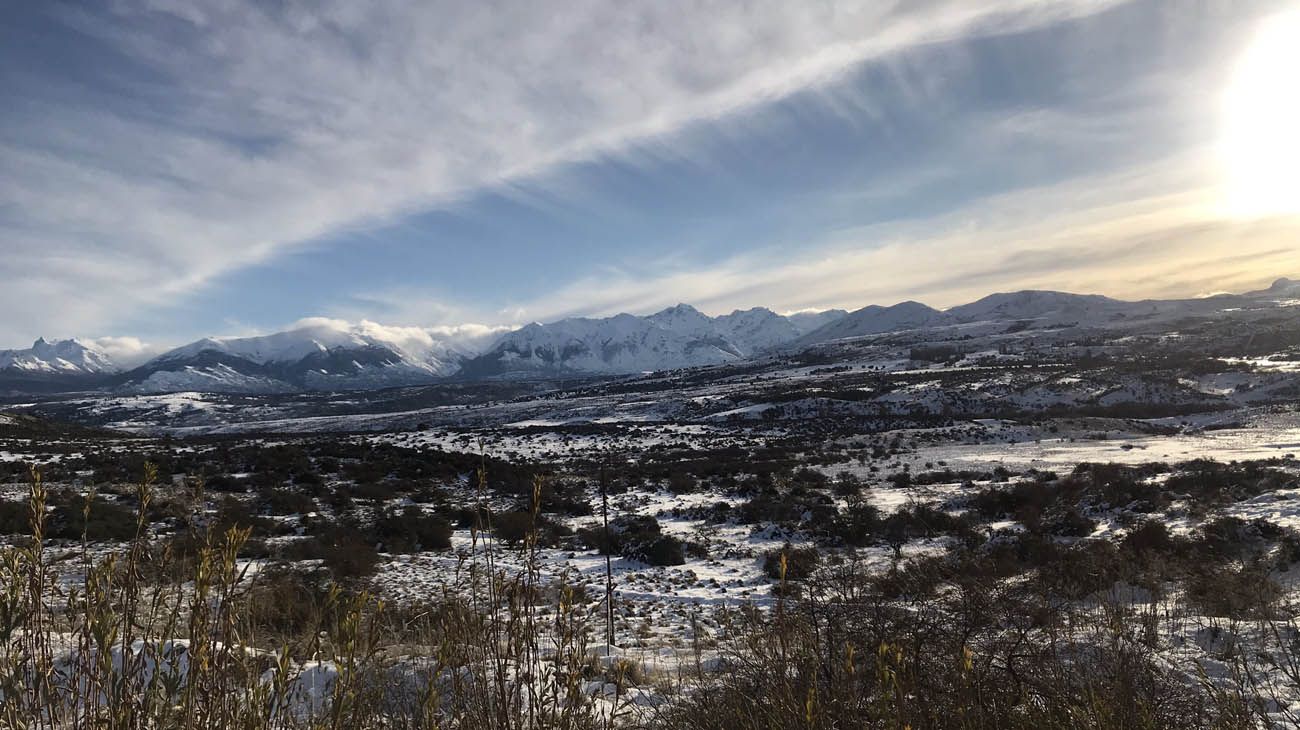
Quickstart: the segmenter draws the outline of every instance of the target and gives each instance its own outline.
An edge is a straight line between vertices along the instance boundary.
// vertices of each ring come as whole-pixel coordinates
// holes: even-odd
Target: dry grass
[[[529,557],[522,575],[499,571],[487,524],[474,531],[474,549],[466,573],[468,600],[452,587],[422,608],[392,612],[369,594],[331,585],[314,598],[309,590],[277,596],[288,584],[284,574],[250,575],[237,558],[249,532],[235,527],[220,533],[192,521],[188,540],[152,545],[144,516],[153,497],[154,471],[149,468],[136,489],[138,516],[135,537],[119,551],[97,560],[83,537],[76,581],[58,580],[46,552],[46,490],[38,472],[32,471],[28,501],[31,538],[0,555],[0,728],[244,728],[248,729],[329,728],[604,728],[616,723],[620,701],[598,700],[585,690],[593,674],[586,645],[588,615],[567,584],[542,585],[536,557],[537,531],[531,528],[522,548]],[[273,601],[300,600],[307,605],[274,607]]]
[[[598,616],[564,579],[544,582],[538,554],[541,481],[534,482],[528,528],[517,545],[524,568],[511,574],[502,569],[482,471],[470,554],[455,584],[419,606],[390,609],[367,593],[337,584],[318,585],[289,570],[250,571],[237,557],[250,533],[236,526],[220,531],[192,516],[184,539],[155,544],[145,517],[154,498],[154,471],[149,467],[133,493],[137,510],[134,535],[119,551],[97,558],[84,534],[74,570],[57,568],[47,551],[47,490],[33,469],[27,503],[30,539],[0,551],[0,728],[208,729],[523,728],[570,730],[622,727],[665,727],[707,730],[800,728],[981,729],[1006,728],[1196,728],[1232,730],[1270,726],[1280,713],[1266,713],[1258,698],[1283,694],[1270,681],[1300,687],[1299,632],[1262,597],[1240,612],[1275,633],[1276,645],[1293,647],[1270,659],[1283,668],[1266,681],[1242,651],[1227,657],[1235,682],[1211,682],[1162,663],[1156,649],[1156,605],[1105,599],[1063,600],[1059,577],[1044,569],[1010,576],[985,556],[897,565],[886,575],[870,574],[851,560],[797,571],[793,554],[772,557],[777,599],[771,612],[748,606],[723,612],[720,662],[703,659],[698,628],[692,631],[696,660],[673,676],[651,676],[638,664],[593,650],[589,637],[607,632],[610,585]],[[638,705],[636,687],[649,688],[657,702]],[[190,504],[202,503],[201,486],[195,485]]]

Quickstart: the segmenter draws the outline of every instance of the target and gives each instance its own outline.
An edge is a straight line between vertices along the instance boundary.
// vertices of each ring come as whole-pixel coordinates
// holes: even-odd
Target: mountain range
[[[10,371],[38,375],[79,374],[101,374],[114,371],[116,367],[108,355],[96,347],[74,339],[49,342],[40,337],[31,348],[20,350],[0,350],[0,371]]]
[[[1235,305],[1300,299],[1300,282],[1281,278],[1266,290],[1196,299],[1127,302],[1102,296],[1046,291],[1024,291],[992,295],[942,311],[911,300],[890,306],[871,305],[852,312],[832,310],[784,315],[759,307],[712,317],[682,303],[647,316],[623,314],[602,318],[570,318],[544,324],[534,323],[502,333],[483,332],[467,335],[448,328],[388,327],[368,322],[356,324],[324,319],[305,320],[287,331],[256,337],[210,337],[170,350],[134,368],[122,367],[92,342],[74,339],[49,342],[39,338],[29,349],[0,350],[0,392],[39,392],[93,390],[144,393],[188,391],[254,393],[365,389],[424,384],[448,378],[533,377],[584,374],[617,375],[731,363],[781,352],[792,352],[830,342],[916,329],[977,326],[1035,328],[1104,327],[1160,317],[1213,312]]]
[[[601,319],[571,318],[548,324],[533,323],[502,336],[489,350],[464,364],[465,374],[479,376],[515,373],[576,372],[615,374],[664,370],[741,361],[788,343],[847,313],[840,309],[783,316],[764,308],[754,308],[712,318],[685,304],[680,304],[645,317],[623,314]]]
[[[332,320],[307,320],[291,330],[263,336],[236,338],[205,338],[167,352],[126,373],[119,388],[137,392],[167,392],[189,390],[213,392],[287,392],[297,390],[348,390],[418,384],[456,374],[464,361],[478,353],[474,344],[433,330],[405,327],[387,327],[367,322],[353,324]]]

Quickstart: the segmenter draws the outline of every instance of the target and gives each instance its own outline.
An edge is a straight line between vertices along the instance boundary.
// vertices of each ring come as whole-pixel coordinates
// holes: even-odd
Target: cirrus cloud
[[[952,39],[1020,31],[1105,10],[1115,0],[931,0],[915,3],[582,1],[560,5],[502,0],[480,3],[259,3],[247,0],[202,4],[168,0],[120,0],[95,9],[45,4],[24,11],[41,16],[7,31],[56,26],[85,57],[66,64],[21,55],[32,43],[7,43],[6,97],[15,100],[0,117],[0,238],[3,242],[0,337],[27,337],[42,330],[92,330],[187,297],[222,274],[263,262],[324,236],[370,226],[572,161],[606,155],[640,139],[663,138],[698,120],[716,119],[833,79],[861,62]]]

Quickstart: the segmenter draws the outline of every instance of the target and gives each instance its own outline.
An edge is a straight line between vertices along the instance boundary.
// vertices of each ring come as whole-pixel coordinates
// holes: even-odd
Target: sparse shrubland
[[[760,531],[789,541],[750,555],[770,591],[691,613],[669,668],[619,653],[617,641],[654,633],[651,615],[542,568],[540,550],[589,551],[671,571],[710,561],[719,544],[678,537],[653,515],[611,511],[607,530],[579,473],[555,477],[513,466],[500,487],[468,458],[443,471],[400,451],[382,465],[354,466],[368,457],[332,445],[312,454],[281,448],[292,469],[270,466],[258,454],[230,448],[222,458],[264,469],[278,478],[229,477],[213,495],[198,480],[160,488],[155,467],[139,461],[142,478],[131,490],[111,481],[89,489],[51,488],[33,471],[24,502],[0,500],[0,622],[0,727],[225,728],[847,728],[1262,728],[1300,725],[1300,634],[1290,575],[1300,554],[1300,535],[1271,521],[1218,514],[1217,509],[1297,484],[1291,472],[1267,464],[1083,465],[1064,476],[940,470],[889,478],[907,499],[886,510],[869,501],[872,488],[856,476],[782,467],[707,478],[729,501],[703,501],[690,515],[707,524]],[[427,553],[457,564],[452,579],[421,598],[389,606],[372,592],[371,576],[393,558]],[[706,487],[696,471],[666,470],[665,491],[689,496]],[[966,485],[946,501],[922,501],[916,489],[953,482]],[[1189,528],[1170,529],[1167,514],[1195,515]],[[470,547],[451,549],[456,528],[469,533]],[[615,473],[607,484],[634,484],[642,477]],[[594,514],[575,533],[563,519]]]
[[[274,564],[255,572],[238,558],[250,531],[190,522],[186,560],[175,551],[176,539],[160,546],[149,539],[145,510],[154,497],[154,470],[148,466],[138,487],[135,529],[122,551],[97,557],[84,530],[76,582],[61,581],[46,549],[49,492],[35,471],[26,503],[28,539],[0,553],[0,727],[11,728],[468,728],[497,727],[606,728],[626,709],[629,667],[593,662],[587,648],[587,611],[566,583],[542,584],[534,564],[517,576],[495,569],[490,543],[482,544],[467,568],[463,595],[452,586],[423,605],[391,610],[364,591],[351,591],[325,577]],[[589,692],[592,682],[602,689],[612,682],[613,693]],[[526,552],[535,546],[532,530],[520,548]],[[86,499],[85,529],[96,502]]]

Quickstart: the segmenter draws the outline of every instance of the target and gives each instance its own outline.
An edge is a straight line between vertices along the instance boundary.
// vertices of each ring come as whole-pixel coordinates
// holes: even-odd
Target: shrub
[[[323,564],[334,578],[344,580],[366,577],[375,573],[379,560],[378,550],[360,533],[346,528],[338,531],[329,538],[321,542]]]
[[[884,521],[881,528],[885,540],[898,551],[906,543],[918,538],[928,538],[943,535],[963,536],[970,529],[964,520],[926,504],[912,503],[887,516]]]
[[[698,541],[688,541],[684,543],[686,557],[693,559],[707,559],[710,555],[706,544]]]
[[[1184,582],[1183,588],[1188,602],[1204,615],[1238,619],[1271,618],[1274,606],[1281,596],[1281,588],[1269,578],[1264,567],[1251,564],[1211,569],[1201,568],[1193,571]]]
[[[259,490],[258,506],[268,514],[277,515],[302,514],[313,511],[316,507],[315,502],[312,498],[292,487],[270,487]]]
[[[861,490],[863,485],[861,481],[857,476],[850,472],[845,471],[837,474],[833,486],[833,491],[837,496],[844,497],[851,497],[857,495]]]
[[[243,493],[248,491],[248,483],[244,480],[238,479],[228,474],[217,474],[205,478],[203,482],[204,489],[211,492]]]
[[[491,515],[492,533],[500,539],[514,546],[523,543],[531,530],[535,530],[538,543],[542,545],[553,546],[559,543],[560,538],[572,535],[572,530],[541,513],[534,518],[531,512],[517,510]]]
[[[371,538],[381,546],[386,553],[410,553],[428,550],[438,550],[450,548],[452,531],[450,523],[440,516],[425,514],[418,506],[408,506],[399,511],[387,509],[377,517],[370,532]]]
[[[0,534],[7,535],[30,535],[30,523],[28,506],[26,502],[21,501],[0,499]]]
[[[831,536],[849,546],[862,547],[872,544],[879,538],[882,525],[880,509],[866,502],[853,502],[830,522],[828,531]]]
[[[620,516],[611,522],[607,540],[601,527],[589,528],[582,531],[580,537],[584,543],[604,554],[616,554],[656,566],[679,565],[685,563],[685,545],[676,537],[663,535],[657,519],[652,516]]]
[[[237,498],[227,496],[218,504],[217,514],[213,522],[213,528],[219,532],[223,532],[232,527],[251,528],[253,535],[262,536],[270,535],[278,524],[265,516],[254,514],[247,503]]]
[[[683,541],[673,536],[663,535],[631,549],[628,556],[654,566],[665,566],[680,565],[685,563],[685,553]]]
[[[820,555],[816,548],[812,547],[795,548],[787,542],[781,549],[764,552],[762,566],[766,575],[773,580],[782,580],[781,567],[781,557],[785,556],[786,564],[784,579],[791,581],[803,581],[809,578],[820,562]]]
[[[524,541],[533,525],[533,518],[532,513],[524,511],[514,511],[492,515],[491,522],[493,534],[498,538],[510,544],[518,544]]]
[[[698,485],[695,479],[688,474],[682,471],[675,471],[669,477],[667,484],[667,490],[675,494],[683,494],[697,491]]]
[[[134,538],[137,530],[137,519],[134,511],[97,495],[90,503],[88,515],[86,510],[87,496],[65,493],[54,500],[55,506],[47,528],[47,536],[75,540],[85,535],[89,540],[106,540],[125,541]]]
[[[582,483],[569,481],[559,481],[548,479],[543,482],[540,503],[540,511],[544,513],[559,514],[570,516],[586,516],[593,514],[593,507],[587,496],[585,487]]]
[[[1265,545],[1258,526],[1236,517],[1224,516],[1204,523],[1192,545],[1193,549],[1206,560],[1221,561],[1252,556]]]
[[[607,550],[618,551],[653,540],[661,534],[661,528],[657,519],[653,516],[632,515],[619,517],[610,522],[610,540],[612,544],[605,546]]]
[[[1146,520],[1129,531],[1121,542],[1122,547],[1127,551],[1139,557],[1167,554],[1175,547],[1175,540],[1164,523],[1158,520]]]
[[[1048,526],[1048,530],[1053,534],[1070,537],[1086,537],[1092,534],[1098,525],[1096,521],[1083,515],[1077,508],[1071,507],[1062,514],[1055,517]]]
[[[895,489],[906,489],[912,486],[912,477],[909,471],[900,471],[889,476],[888,480]]]
[[[1082,599],[1095,593],[1109,588],[1121,579],[1124,566],[1118,550],[1111,542],[1103,540],[1081,541],[1067,550],[1054,552],[1051,560],[1040,561],[1039,577],[1045,585],[1058,594],[1074,600]]]
[[[325,602],[325,592],[320,587],[316,579],[299,571],[282,566],[274,565],[264,568],[259,572],[238,609],[245,612],[251,628],[260,634],[269,634],[282,640],[296,637],[314,630],[321,618],[319,607]]]

